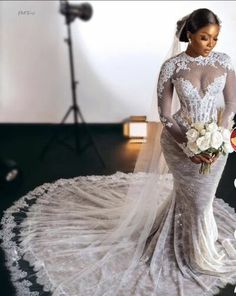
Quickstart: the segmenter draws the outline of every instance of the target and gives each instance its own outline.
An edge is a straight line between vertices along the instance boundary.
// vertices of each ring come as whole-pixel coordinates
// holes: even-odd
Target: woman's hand
[[[200,154],[190,157],[190,160],[195,163],[198,164],[205,162],[206,163],[210,164],[214,163],[219,156],[219,153],[216,157],[215,155],[211,156],[207,154],[201,153]]]

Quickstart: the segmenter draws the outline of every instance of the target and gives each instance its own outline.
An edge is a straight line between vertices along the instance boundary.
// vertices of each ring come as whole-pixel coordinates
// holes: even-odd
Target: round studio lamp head
[[[5,188],[14,187],[19,184],[21,177],[21,171],[19,167],[15,161],[10,159],[0,159],[0,189]]]
[[[63,0],[61,1],[60,2],[60,13],[66,16],[69,20],[70,23],[72,21],[77,17],[84,21],[88,21],[92,16],[93,12],[92,6],[88,3],[74,4],[68,2],[68,1]]]

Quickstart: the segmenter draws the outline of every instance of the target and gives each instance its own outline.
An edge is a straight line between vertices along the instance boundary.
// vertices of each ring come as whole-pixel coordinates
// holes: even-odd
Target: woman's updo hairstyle
[[[195,33],[200,29],[210,24],[215,24],[220,25],[220,21],[216,14],[215,14],[210,10],[205,8],[201,8],[194,11],[190,14],[184,17],[180,20],[177,22],[177,26],[176,35],[180,41],[184,42],[188,42],[187,31],[188,31],[194,34]]]

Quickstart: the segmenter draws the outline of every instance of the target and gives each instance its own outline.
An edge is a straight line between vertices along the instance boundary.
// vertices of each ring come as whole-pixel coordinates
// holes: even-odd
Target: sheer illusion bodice
[[[195,57],[190,56],[183,51],[182,53],[169,59],[163,64],[159,78],[158,90],[158,108],[161,120],[168,130],[178,142],[182,142],[186,141],[184,133],[189,127],[188,118],[193,122],[207,122],[212,118],[217,121],[217,116],[216,101],[220,99],[223,94],[225,102],[225,108],[222,120],[222,126],[227,127],[229,120],[233,118],[234,112],[236,112],[236,89],[235,74],[230,57],[224,53],[212,52],[206,57],[201,56]],[[172,118],[170,113],[172,96],[174,86],[178,95],[180,103],[180,108]]]
[[[158,108],[163,126],[159,141],[170,172],[161,175],[156,174],[149,176],[144,172],[125,173],[119,172],[109,176],[81,176],[69,179],[60,179],[55,182],[42,184],[21,198],[4,213],[1,232],[2,246],[6,255],[7,266],[10,270],[13,283],[19,296],[157,296],[212,296],[228,283],[236,284],[236,212],[220,197],[216,197],[215,193],[228,157],[221,155],[212,166],[211,174],[205,175],[199,174],[199,166],[191,161],[185,146],[185,131],[188,126],[187,115],[193,121],[208,121],[211,117],[216,120],[216,99],[222,94],[225,102],[222,125],[226,127],[236,108],[236,83],[235,74],[229,56],[223,53],[212,52],[208,57],[200,57],[193,58],[183,52],[162,64],[157,87],[158,97]],[[107,233],[113,233],[119,221],[132,211],[131,219],[123,226],[117,245],[103,240]],[[144,234],[145,247],[138,264],[128,268],[136,251],[135,244],[141,240]],[[180,110],[172,116],[170,111],[174,87],[180,100]],[[134,190],[133,199],[126,200],[128,187],[131,182]],[[145,202],[139,206],[139,198],[144,186]],[[154,162],[156,150],[151,158]],[[131,229],[138,230],[131,233]]]

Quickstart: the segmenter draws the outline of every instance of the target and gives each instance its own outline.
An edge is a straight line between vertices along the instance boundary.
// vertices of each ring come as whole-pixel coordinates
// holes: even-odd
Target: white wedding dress
[[[134,253],[132,241],[126,241],[124,236],[124,247],[117,252],[108,251],[114,247],[105,243],[101,249],[96,249],[96,243],[102,240],[104,234],[114,229],[121,214],[125,200],[127,188],[131,178],[136,182],[137,190],[146,177],[145,172],[133,173],[118,172],[108,176],[81,176],[70,179],[60,179],[53,183],[45,183],[30,192],[5,211],[2,221],[1,239],[6,258],[6,263],[11,273],[11,278],[18,295],[23,296],[32,295],[75,296],[155,296],[212,296],[228,283],[236,284],[236,238],[234,234],[236,227],[236,212],[215,193],[228,157],[221,155],[212,166],[211,172],[207,175],[199,174],[199,165],[194,163],[188,158],[191,154],[184,143],[185,139],[185,132],[188,127],[187,116],[193,121],[207,121],[211,118],[216,119],[216,97],[223,93],[225,102],[222,125],[226,128],[236,109],[236,84],[235,75],[229,55],[213,51],[206,57],[201,56],[194,58],[183,52],[163,62],[158,83],[158,109],[163,127],[160,143],[170,172],[160,176],[152,189],[153,193],[168,197],[162,209],[157,211],[157,220],[148,239],[144,254],[133,271],[127,274],[120,285],[117,285],[127,267],[128,258]],[[169,116],[174,86],[180,100],[180,110],[173,116]],[[102,257],[103,264],[95,265]],[[90,263],[94,266],[93,270],[89,269]]]

